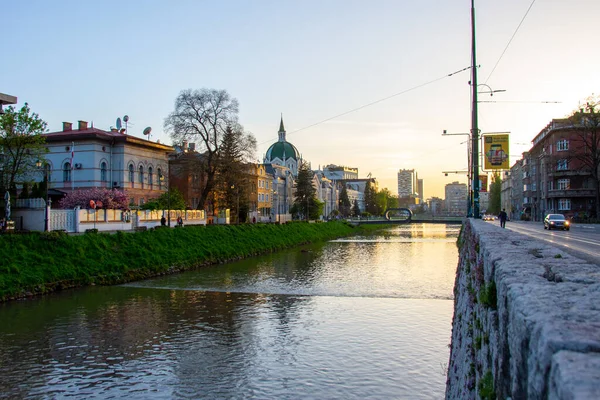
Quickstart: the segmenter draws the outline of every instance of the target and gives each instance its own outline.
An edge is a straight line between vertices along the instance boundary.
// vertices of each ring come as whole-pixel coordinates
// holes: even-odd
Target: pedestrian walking
[[[505,228],[505,224],[507,219],[507,214],[505,210],[506,209],[502,209],[498,216],[500,222],[500,226],[503,228]]]

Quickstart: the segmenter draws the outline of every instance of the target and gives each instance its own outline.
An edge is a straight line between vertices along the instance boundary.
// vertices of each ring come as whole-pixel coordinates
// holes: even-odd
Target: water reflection
[[[424,237],[414,228],[396,228],[379,237],[369,237],[364,240],[328,243],[264,257],[121,287],[97,287],[61,293],[44,298],[0,305],[0,398],[113,397],[148,398],[399,398],[438,398],[443,396],[445,381],[439,366],[447,361],[452,302],[432,298],[450,298],[452,282],[446,285],[444,268],[454,272],[457,256],[454,241],[444,240],[456,235],[456,230],[424,227],[432,232]],[[439,235],[439,242],[415,240]],[[447,265],[439,254],[450,254],[453,258]],[[400,237],[416,239],[411,243],[394,241]]]

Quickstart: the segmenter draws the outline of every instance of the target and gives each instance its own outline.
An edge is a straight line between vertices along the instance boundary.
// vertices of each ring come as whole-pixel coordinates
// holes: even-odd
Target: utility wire
[[[528,14],[534,4],[536,0],[532,0],[531,4],[530,5],[522,19],[514,32],[504,50],[497,61],[491,72],[488,76],[485,82],[487,85],[487,83],[497,67],[507,50],[517,33]]]
[[[348,114],[352,113],[371,106],[390,99],[409,92],[418,89],[454,75],[467,70],[471,68],[470,66],[460,70],[450,73],[432,80],[404,90],[380,99],[358,107],[333,116],[312,124],[288,133],[290,135],[313,127]],[[273,139],[265,141],[258,144],[261,145],[267,143],[271,143]]]

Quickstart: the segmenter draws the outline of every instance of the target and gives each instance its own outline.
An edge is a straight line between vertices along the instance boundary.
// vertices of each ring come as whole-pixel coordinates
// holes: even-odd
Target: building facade
[[[164,177],[169,175],[168,155],[173,151],[173,147],[125,134],[124,130],[114,129],[107,131],[88,126],[87,121],[78,121],[78,129],[73,129],[71,122],[63,122],[63,131],[44,133],[48,152],[45,157],[48,168],[49,188],[65,194],[78,189],[104,188],[125,190],[132,205],[140,205],[159,196],[166,191]]]
[[[446,210],[450,215],[463,216],[467,214],[468,198],[468,190],[466,184],[456,181],[445,185],[445,200]]]

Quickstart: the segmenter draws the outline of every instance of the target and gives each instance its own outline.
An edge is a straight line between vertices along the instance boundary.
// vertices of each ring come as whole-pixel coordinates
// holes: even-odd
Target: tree
[[[492,178],[492,182],[490,186],[489,198],[489,202],[487,212],[496,215],[500,213],[501,207],[501,191],[502,181],[500,175],[497,171],[494,171]]]
[[[248,173],[248,164],[254,157],[256,146],[256,140],[251,133],[245,133],[243,129],[240,125],[227,127],[221,143],[221,148],[217,164],[217,173],[215,176],[215,189],[217,200],[219,207],[232,209],[231,214],[237,222],[244,220],[247,214],[250,192],[250,181]]]
[[[158,197],[145,203],[144,205],[140,206],[140,209],[147,210],[182,210],[186,209],[185,202],[184,198],[180,191],[175,188],[171,188],[169,191],[162,194]]]
[[[384,188],[376,194],[376,200],[378,211],[377,215],[382,215],[387,209],[394,208],[398,208],[397,196],[392,195],[388,188]]]
[[[357,198],[356,200],[355,198],[354,204],[352,208],[352,215],[356,217],[360,216],[361,214],[361,213]]]
[[[596,97],[590,96],[579,110],[574,112],[569,118],[573,125],[575,132],[572,141],[572,145],[571,158],[577,160],[581,166],[580,171],[587,173],[591,175],[595,191],[595,208],[596,218],[600,217],[600,113],[600,98]]]
[[[41,119],[37,113],[32,113],[27,103],[18,111],[12,106],[7,107],[0,116],[0,169],[2,173],[0,177],[0,197],[7,189],[16,188],[16,184],[24,183],[27,177],[32,175],[36,170],[36,161],[42,159],[47,150],[44,145],[45,139],[42,134],[47,129],[47,123]],[[12,195],[17,195],[13,190]]]
[[[207,199],[215,184],[215,178],[219,165],[219,158],[222,144],[227,128],[237,126],[238,106],[238,101],[230,96],[225,90],[205,89],[197,90],[188,89],[180,92],[175,102],[175,110],[165,119],[164,128],[175,142],[180,143],[187,140],[198,144],[198,151],[203,153],[203,157],[199,158],[197,168],[200,174],[206,178],[202,180],[198,209],[204,209]]]
[[[377,202],[377,193],[370,180],[366,182],[364,194],[365,210],[367,212],[371,215],[379,215],[380,211]]]
[[[110,190],[105,188],[93,188],[91,189],[86,189],[76,190],[65,195],[59,202],[59,208],[68,209],[74,208],[78,206],[83,209],[89,208],[90,204],[90,200],[94,200],[96,203],[101,200],[103,209],[128,209],[128,197],[125,192],[115,189]]]
[[[340,194],[339,203],[339,210],[342,216],[347,218],[350,214],[352,205],[349,198],[346,186],[344,185]]]
[[[323,203],[316,198],[316,190],[312,184],[313,172],[311,171],[307,162],[302,162],[299,167],[297,178],[295,184],[296,192],[293,207],[294,205],[294,210],[308,220],[310,218],[317,219],[322,211]]]

